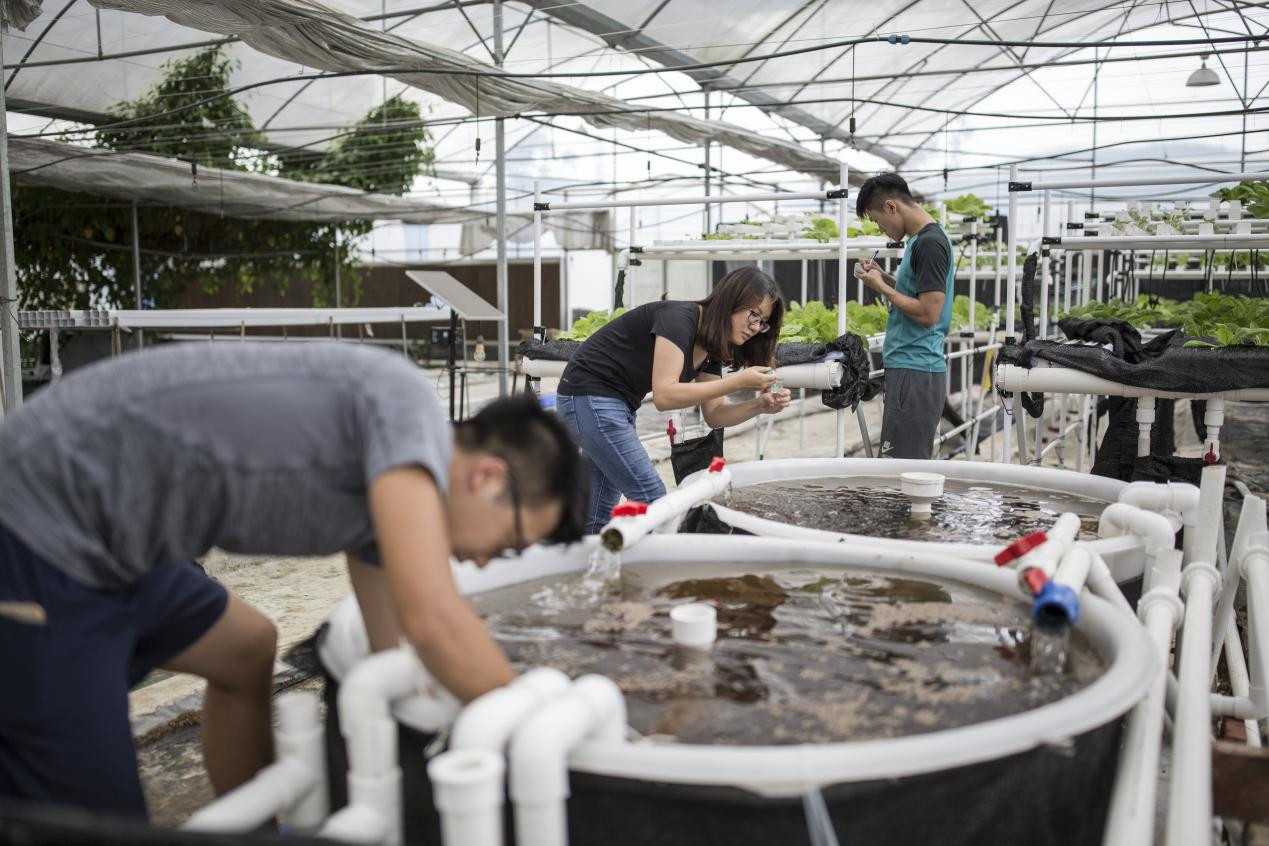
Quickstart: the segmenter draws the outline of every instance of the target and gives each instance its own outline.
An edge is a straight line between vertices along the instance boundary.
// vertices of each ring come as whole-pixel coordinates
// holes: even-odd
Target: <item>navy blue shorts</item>
[[[197,641],[222,616],[228,601],[228,592],[191,563],[162,566],[125,589],[114,591],[93,590],[75,581],[45,561],[0,524],[0,795],[83,807],[145,817],[146,808],[140,784],[128,710],[128,690],[154,668],[164,664]]]

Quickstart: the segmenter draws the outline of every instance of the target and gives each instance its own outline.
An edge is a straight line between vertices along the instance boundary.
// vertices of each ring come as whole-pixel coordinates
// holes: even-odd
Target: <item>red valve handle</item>
[[[1039,531],[1024,536],[1011,543],[995,556],[995,562],[1000,566],[1005,566],[1048,540],[1045,531]]]
[[[724,468],[726,461],[724,457],[720,456],[717,456],[712,459],[708,469],[709,474],[719,472]]]
[[[612,508],[611,517],[626,517],[639,516],[645,514],[648,509],[648,504],[636,501],[628,501],[617,504]]]
[[[1045,585],[1049,580],[1045,573],[1039,567],[1028,569],[1023,575],[1024,580],[1033,595],[1038,595]]]

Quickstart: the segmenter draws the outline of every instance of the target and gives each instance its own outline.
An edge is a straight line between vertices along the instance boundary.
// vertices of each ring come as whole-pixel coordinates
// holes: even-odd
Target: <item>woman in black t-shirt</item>
[[[590,460],[590,489],[585,531],[595,534],[604,526],[620,496],[648,503],[665,495],[665,489],[635,430],[636,409],[650,390],[657,410],[666,411],[700,405],[707,425],[713,428],[734,426],[759,414],[777,412],[788,406],[789,391],[766,392],[774,379],[775,348],[783,313],[783,301],[773,278],[756,268],[741,268],[724,277],[709,296],[699,302],[659,301],[639,306],[605,325],[582,344],[564,371],[558,389],[557,408]],[[725,395],[739,390],[763,390],[756,399],[727,404]],[[720,365],[727,364],[736,371],[723,379]]]

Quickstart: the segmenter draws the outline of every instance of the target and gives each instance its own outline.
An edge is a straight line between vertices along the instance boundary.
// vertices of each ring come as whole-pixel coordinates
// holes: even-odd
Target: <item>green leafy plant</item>
[[[970,328],[969,312],[970,300],[967,295],[955,295],[953,302],[953,307],[950,328],[952,332]],[[989,330],[995,313],[992,307],[980,301],[975,304],[973,330]]]
[[[1225,201],[1240,201],[1255,218],[1269,218],[1269,182],[1263,181],[1244,181],[1235,186],[1217,190],[1211,195]]]
[[[803,228],[800,233],[805,237],[814,239],[822,243],[833,241],[839,239],[839,229],[837,224],[833,219],[826,217],[818,217],[813,219],[810,225]],[[854,229],[848,230],[848,235],[854,236]]]
[[[583,341],[589,337],[609,322],[627,311],[626,307],[620,307],[610,312],[606,310],[591,311],[586,315],[576,320],[567,332],[560,333],[557,338],[565,340]]]
[[[818,301],[811,301],[801,306],[794,300],[784,314],[778,341],[785,343],[826,343],[838,337],[836,309],[830,309]]]
[[[949,213],[976,217],[980,219],[986,219],[991,213],[991,207],[983,200],[972,193],[967,193],[946,201],[945,205]]]

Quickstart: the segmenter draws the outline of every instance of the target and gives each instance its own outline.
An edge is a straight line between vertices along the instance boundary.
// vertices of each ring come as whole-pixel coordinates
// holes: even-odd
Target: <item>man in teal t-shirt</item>
[[[950,327],[954,279],[951,242],[947,234],[910,194],[907,183],[895,173],[882,173],[867,180],[859,190],[856,205],[857,217],[873,219],[891,241],[909,239],[896,277],[885,273],[870,259],[861,259],[856,266],[856,276],[888,300],[890,311],[883,350],[885,374],[881,453],[883,457],[931,459],[933,444],[946,396],[944,342]]]

